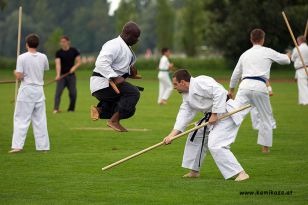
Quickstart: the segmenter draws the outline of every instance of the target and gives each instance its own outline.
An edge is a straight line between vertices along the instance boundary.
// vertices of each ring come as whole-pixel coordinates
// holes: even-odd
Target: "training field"
[[[78,72],[78,92],[77,109],[75,113],[52,114],[55,84],[48,85],[45,89],[49,135],[51,142],[51,151],[47,153],[39,153],[35,151],[32,129],[30,127],[23,153],[17,154],[7,154],[11,144],[13,115],[14,106],[10,102],[14,97],[14,84],[0,85],[0,204],[6,205],[15,204],[45,204],[149,204],[249,204],[308,204],[308,107],[298,106],[297,101],[297,88],[295,83],[291,81],[272,81],[274,96],[271,100],[278,127],[274,132],[274,145],[269,154],[261,154],[260,147],[256,144],[257,132],[252,130],[250,117],[247,117],[241,127],[235,143],[232,147],[234,153],[251,178],[247,181],[237,183],[231,180],[224,180],[210,155],[207,156],[199,179],[184,179],[180,177],[188,171],[181,168],[182,155],[186,137],[175,141],[169,146],[164,146],[143,155],[105,172],[100,171],[102,167],[161,141],[168,134],[172,127],[181,101],[180,95],[174,91],[167,106],[158,106],[156,102],[158,87],[155,72],[140,72],[145,76],[143,80],[132,82],[145,88],[138,105],[136,114],[133,118],[123,121],[123,125],[129,128],[145,128],[149,131],[133,131],[126,133],[119,133],[111,131],[93,130],[79,130],[75,128],[106,128],[106,120],[92,122],[89,117],[89,106],[97,103],[95,98],[90,96],[89,89],[89,77],[92,72],[83,70]],[[61,109],[65,111],[68,104],[67,90],[62,97]],[[1,80],[8,79],[12,72],[1,70],[0,75]],[[273,195],[279,191],[292,191],[292,195]],[[215,77],[228,79],[231,73],[222,75],[216,72]],[[49,71],[46,76],[47,81],[53,78],[55,71]],[[270,195],[257,195],[257,191],[269,191]],[[240,192],[253,192],[254,195],[241,195]],[[293,72],[282,76],[292,78]]]

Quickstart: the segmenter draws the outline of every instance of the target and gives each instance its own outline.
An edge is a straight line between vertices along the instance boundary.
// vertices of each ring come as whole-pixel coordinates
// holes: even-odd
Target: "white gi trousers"
[[[239,163],[230,149],[230,146],[235,140],[240,124],[236,124],[231,117],[219,121],[213,126],[207,129],[205,136],[203,147],[201,152],[202,141],[204,128],[199,129],[196,134],[193,142],[191,142],[192,133],[189,134],[186,143],[183,156],[182,167],[197,171],[200,171],[200,167],[201,167],[205,157],[207,151],[209,150],[215,162],[223,176],[226,179],[230,178],[243,171],[242,167]]]
[[[167,100],[170,96],[172,92],[173,88],[173,86],[169,75],[169,71],[165,70],[167,71],[160,71],[158,75],[159,83],[159,92],[158,103],[162,100]]]
[[[14,128],[12,142],[12,149],[23,149],[28,129],[31,121],[32,123],[33,131],[35,139],[36,150],[49,150],[50,148],[49,136],[48,135],[46,115],[45,101],[36,102],[32,102],[16,101],[14,116]]]
[[[260,118],[260,122],[257,143],[263,146],[265,146],[272,147],[273,135],[273,130],[272,132],[273,126],[272,127],[273,122],[272,121],[273,117],[272,110],[268,93],[244,89],[239,89],[235,98],[235,102],[236,100],[242,106],[248,104],[250,104],[256,108],[259,114]],[[244,115],[248,113],[250,109],[248,109],[244,111],[243,112]]]
[[[253,129],[258,130],[259,130],[260,126],[260,120],[261,122],[260,115],[256,107],[253,107],[250,112],[250,113],[252,124]],[[275,129],[276,129],[277,125],[276,127],[276,121],[273,116],[272,121],[272,128]]]
[[[298,69],[297,71],[296,69],[296,74],[298,89],[298,98],[299,104],[304,105],[308,105],[308,79],[306,73],[304,73],[304,69]]]

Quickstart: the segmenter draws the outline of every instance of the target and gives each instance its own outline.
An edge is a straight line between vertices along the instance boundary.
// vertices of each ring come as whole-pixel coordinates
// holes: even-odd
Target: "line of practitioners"
[[[175,72],[172,79],[174,88],[182,95],[183,101],[176,119],[174,128],[164,140],[166,144],[171,143],[172,137],[184,131],[186,127],[193,119],[197,112],[202,112],[206,116],[197,123],[209,120],[211,126],[207,127],[189,135],[186,143],[182,166],[191,170],[185,177],[198,177],[199,173],[206,151],[209,150],[222,174],[226,179],[235,177],[237,181],[247,180],[249,177],[230,150],[230,145],[234,142],[240,125],[244,117],[249,111],[244,111],[222,121],[217,121],[219,116],[248,103],[252,104],[257,110],[261,119],[259,127],[258,144],[262,145],[262,151],[267,153],[272,145],[272,112],[266,82],[269,78],[271,64],[275,62],[282,64],[290,64],[290,59],[288,55],[279,53],[269,48],[263,46],[266,34],[260,29],[254,29],[249,36],[253,47],[242,54],[235,68],[230,81],[230,88],[228,92],[212,78],[207,76],[192,77],[187,70],[180,70]],[[108,119],[107,125],[117,131],[123,132],[128,131],[119,123],[123,119],[127,119],[134,115],[140,96],[138,88],[125,80],[129,78],[134,78],[138,75],[134,65],[136,57],[130,46],[137,43],[141,32],[138,25],[133,22],[128,22],[124,26],[120,35],[104,44],[96,61],[92,76],[90,80],[90,87],[92,95],[99,100],[98,106],[91,106],[91,116],[93,120]],[[16,77],[22,81],[19,91],[15,109],[13,143],[11,152],[18,152],[22,150],[27,130],[31,120],[34,128],[37,150],[49,150],[49,143],[47,130],[43,86],[43,71],[48,68],[47,56],[36,51],[38,44],[38,38],[35,34],[26,38],[28,52],[19,56],[16,71]],[[109,84],[110,80],[116,83],[120,91],[120,95],[116,94]],[[229,99],[229,97],[234,98],[234,89],[239,81],[241,81],[235,100]],[[30,39],[36,39],[37,43],[32,44]],[[39,94],[41,98],[30,98]],[[39,111],[41,119],[36,118]],[[36,106],[43,108],[38,110]],[[37,58],[34,56],[42,56]],[[40,64],[37,62],[45,62]]]

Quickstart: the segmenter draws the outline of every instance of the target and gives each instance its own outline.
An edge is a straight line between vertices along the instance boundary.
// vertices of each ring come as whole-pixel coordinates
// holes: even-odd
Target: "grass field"
[[[140,99],[135,116],[122,122],[127,128],[148,128],[148,132],[138,132],[118,133],[110,131],[80,131],[73,128],[92,127],[106,127],[106,120],[92,122],[89,117],[89,108],[91,104],[96,104],[96,99],[90,96],[89,89],[89,78],[91,71],[83,71],[78,72],[78,93],[77,108],[75,113],[52,114],[53,98],[55,88],[54,84],[45,88],[47,111],[48,127],[51,143],[51,151],[47,153],[39,153],[35,151],[32,128],[30,128],[23,153],[17,154],[7,154],[11,144],[13,114],[14,106],[9,102],[13,99],[14,89],[14,84],[0,85],[0,204],[6,205],[15,204],[33,204],[37,205],[48,204],[168,204],[302,204],[308,204],[308,178],[307,174],[308,166],[308,107],[298,106],[297,101],[297,88],[295,82],[271,82],[275,95],[271,100],[278,126],[274,133],[274,145],[269,154],[261,154],[260,147],[256,144],[257,132],[252,130],[250,119],[246,118],[240,129],[237,139],[232,149],[244,168],[250,174],[251,180],[238,183],[231,180],[224,180],[210,155],[206,159],[199,179],[184,179],[180,177],[187,172],[180,167],[185,140],[185,138],[180,139],[169,146],[159,148],[140,157],[105,172],[100,171],[102,167],[160,141],[172,128],[181,100],[180,95],[174,92],[167,106],[158,106],[156,102],[158,87],[155,73],[151,71],[141,72],[145,77],[144,81],[133,81],[137,85],[145,87]],[[292,191],[292,195],[240,195],[240,192],[251,191],[269,191]],[[66,110],[68,103],[67,90],[63,95],[61,109]],[[11,72],[0,70],[0,79],[9,79]],[[214,77],[221,78],[228,78],[230,74],[214,72]],[[287,78],[293,78],[293,73],[289,72],[285,74],[276,74]],[[55,73],[51,70],[45,77],[50,80]],[[204,73],[201,71],[193,73]]]

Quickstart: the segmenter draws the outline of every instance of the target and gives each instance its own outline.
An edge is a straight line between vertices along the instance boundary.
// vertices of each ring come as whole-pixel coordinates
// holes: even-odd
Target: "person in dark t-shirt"
[[[55,96],[54,109],[53,113],[59,113],[59,109],[61,97],[63,90],[67,87],[69,92],[70,102],[68,110],[69,112],[73,112],[75,109],[75,105],[77,96],[76,81],[76,77],[75,73],[76,69],[80,66],[81,62],[80,53],[76,48],[70,47],[70,41],[67,36],[63,36],[60,40],[61,49],[56,52],[55,60],[56,66],[56,76],[57,84]],[[65,77],[62,76],[65,75]]]

